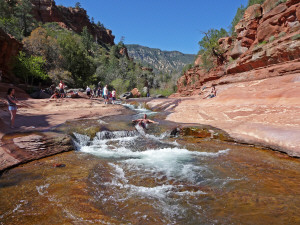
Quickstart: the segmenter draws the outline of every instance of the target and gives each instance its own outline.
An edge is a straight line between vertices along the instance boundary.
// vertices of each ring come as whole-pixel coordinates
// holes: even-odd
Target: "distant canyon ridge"
[[[189,54],[185,54],[178,51],[165,51],[155,48],[151,48],[139,45],[133,44],[131,45],[126,45],[128,51],[129,57],[130,57],[146,66],[153,68],[155,73],[160,73],[158,72],[165,73],[180,74],[182,70],[185,65],[193,63],[197,55]]]

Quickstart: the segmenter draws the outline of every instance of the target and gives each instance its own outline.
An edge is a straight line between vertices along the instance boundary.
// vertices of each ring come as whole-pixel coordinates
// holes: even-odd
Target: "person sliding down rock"
[[[157,124],[158,124],[160,123],[147,119],[147,115],[145,114],[144,113],[144,118],[142,119],[132,120],[133,123],[137,123],[138,125],[144,129],[146,129],[148,124],[152,123]]]

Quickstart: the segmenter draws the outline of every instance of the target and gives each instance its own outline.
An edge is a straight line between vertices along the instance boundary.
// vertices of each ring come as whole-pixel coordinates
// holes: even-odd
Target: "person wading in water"
[[[138,125],[144,129],[146,129],[148,124],[152,123],[154,124],[158,124],[160,123],[147,119],[147,115],[145,114],[144,113],[144,118],[142,119],[132,120],[133,123],[137,123]]]

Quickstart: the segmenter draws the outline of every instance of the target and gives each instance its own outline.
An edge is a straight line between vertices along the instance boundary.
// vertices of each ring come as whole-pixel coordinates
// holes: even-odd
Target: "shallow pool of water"
[[[283,154],[242,145],[215,140],[186,137],[169,138],[170,126],[164,125],[159,127],[151,126],[147,132],[132,127],[130,120],[138,115],[91,120],[84,120],[66,125],[60,129],[72,132],[76,151],[62,154],[26,164],[10,170],[0,177],[0,224],[300,224],[300,159],[293,159]],[[96,123],[100,128],[92,131],[79,128],[83,125],[90,127]],[[63,163],[67,167],[55,168],[53,164]]]

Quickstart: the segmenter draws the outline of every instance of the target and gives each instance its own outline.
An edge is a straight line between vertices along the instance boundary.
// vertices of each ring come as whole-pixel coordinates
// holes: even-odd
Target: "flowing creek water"
[[[191,137],[170,137],[170,129],[177,125],[166,122],[160,114],[141,107],[136,108],[131,105],[126,105],[136,112],[129,115],[110,117],[99,119],[72,121],[58,128],[56,132],[67,132],[73,134],[76,151],[61,154],[25,164],[5,172],[0,179],[0,224],[300,224],[300,159],[293,159],[283,154],[230,142],[211,139],[202,139]],[[153,125],[145,132],[132,126],[131,120],[140,117],[145,113],[161,122],[160,126]],[[53,164],[62,163],[67,167],[54,168]]]

